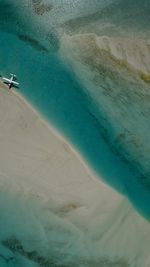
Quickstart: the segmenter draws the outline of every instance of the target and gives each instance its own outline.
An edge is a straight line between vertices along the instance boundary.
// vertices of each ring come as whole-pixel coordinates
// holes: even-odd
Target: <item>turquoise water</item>
[[[49,122],[63,134],[66,138],[80,153],[86,162],[99,176],[102,179],[127,197],[141,214],[150,219],[150,197],[149,193],[138,180],[138,175],[134,170],[134,166],[131,166],[117,155],[104,135],[103,130],[99,122],[92,113],[92,109],[95,104],[89,96],[84,94],[83,86],[77,79],[72,69],[67,68],[58,56],[57,51],[59,47],[59,41],[56,46],[54,37],[54,47],[46,52],[43,46],[33,43],[21,41],[17,36],[16,27],[18,32],[20,31],[19,19],[23,25],[25,18],[18,17],[17,10],[16,15],[8,20],[8,25],[1,25],[0,30],[0,74],[8,76],[11,71],[17,74],[21,87],[19,91]],[[91,248],[84,246],[85,243],[89,244],[81,231],[77,228],[71,225],[51,210],[51,205],[33,197],[27,198],[19,194],[13,194],[1,188],[0,195],[0,267],[6,266],[23,267],[30,266],[35,267],[39,266],[46,267],[56,266],[71,267],[80,265],[73,265],[70,259],[76,263],[77,261],[76,255],[89,261],[90,257]],[[93,265],[85,265],[81,262],[80,266],[95,266]],[[13,30],[13,34],[6,30],[11,30],[11,25]],[[97,119],[101,115],[97,113]],[[115,16],[114,17],[113,24],[115,20]]]
[[[71,70],[66,69],[65,65],[61,62],[56,53],[41,53],[18,39],[15,35],[1,31],[0,34],[0,48],[1,74],[9,74],[13,70],[19,78],[21,86],[20,93],[24,95],[43,115],[55,127],[59,129],[82,155],[85,159],[100,176],[105,181],[130,198],[134,205],[143,213],[150,218],[150,209],[147,204],[150,198],[148,192],[146,192],[138,182],[137,176],[130,171],[130,167],[119,158],[111,149],[102,136],[101,131],[101,127],[92,115],[89,108],[91,104],[89,99],[84,94],[81,86],[74,75]]]
[[[29,102],[56,128],[67,138],[80,153],[88,164],[98,173],[101,178],[119,191],[127,196],[138,210],[147,217],[150,218],[150,209],[149,204],[150,198],[149,194],[141,185],[138,181],[138,177],[127,163],[122,160],[115,153],[102,135],[102,131],[101,126],[92,114],[90,107],[95,104],[83,93],[82,86],[75,76],[72,70],[67,69],[56,53],[52,52],[41,52],[17,38],[16,35],[6,32],[0,29],[0,74],[8,76],[11,71],[17,74],[21,87],[19,92],[24,95]],[[63,253],[68,253],[68,247],[61,253],[61,247],[66,245],[61,240],[66,240],[70,242],[70,235],[72,240],[70,245],[72,251],[80,251],[80,247],[76,239],[81,234],[76,229],[66,226],[62,219],[60,223],[60,218],[44,209],[42,202],[32,199],[22,199],[20,195],[14,195],[1,190],[0,195],[0,211],[1,217],[0,224],[2,225],[0,233],[0,239],[1,243],[0,252],[0,266],[44,266],[69,266],[62,263]],[[47,234],[46,229],[44,233],[40,227],[44,220],[41,218],[45,218],[52,228],[51,232]],[[51,243],[54,239],[59,241],[53,249]],[[35,254],[30,253],[33,247],[37,250]],[[21,244],[28,249],[25,252]],[[58,260],[55,263],[51,261],[54,258]],[[30,236],[30,240],[26,240],[26,236]],[[37,216],[40,221],[40,224],[36,220]],[[39,258],[39,254],[45,256]],[[20,239],[22,243],[17,243]],[[59,228],[59,237],[57,233]],[[13,230],[13,237],[11,228]],[[58,254],[58,247],[60,250]]]
[[[92,164],[95,169],[107,180],[114,185],[121,191],[125,190],[124,182],[121,181],[125,180],[129,173],[124,174],[121,180],[120,177],[120,169],[122,164],[116,156],[112,154],[107,144],[102,139],[99,127],[93,119],[88,110],[88,100],[83,94],[79,84],[74,78],[72,73],[68,71],[58,58],[56,54],[45,54],[37,52],[17,39],[15,36],[6,33],[2,33],[3,39],[1,37],[1,46],[5,50],[1,49],[0,56],[2,64],[1,65],[2,73],[9,73],[11,69],[18,75],[21,85],[21,93],[26,96],[29,101],[42,112],[42,114],[60,130],[86,157]],[[104,152],[106,156],[103,156]]]

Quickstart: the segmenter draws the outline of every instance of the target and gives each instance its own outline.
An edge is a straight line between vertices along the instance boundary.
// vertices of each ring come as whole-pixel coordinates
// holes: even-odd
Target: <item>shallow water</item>
[[[91,112],[90,106],[94,105],[92,101],[84,92],[82,86],[75,75],[72,69],[68,69],[58,57],[57,51],[47,50],[45,43],[41,45],[30,39],[24,37],[19,39],[16,34],[12,34],[7,31],[10,26],[7,28],[5,23],[5,28],[0,30],[0,70],[2,75],[8,75],[12,71],[18,75],[21,86],[20,93],[24,95],[29,102],[36,107],[48,121],[54,125],[81,154],[86,161],[99,175],[102,179],[127,196],[139,211],[146,216],[150,218],[150,211],[149,204],[150,196],[138,182],[137,175],[131,171],[129,165],[121,159],[114,152],[102,135],[101,127]],[[3,240],[0,251],[0,266],[60,266],[63,255],[56,250],[63,244],[64,239],[71,240],[67,235],[72,235],[71,251],[79,251],[75,254],[80,254],[80,247],[82,240],[74,238],[82,234],[69,225],[65,226],[62,222],[52,214],[44,214],[44,207],[41,201],[32,199],[22,199],[20,195],[11,195],[10,192],[0,191],[1,205],[1,224],[3,227],[0,233],[0,239]],[[53,230],[49,235],[49,240],[45,239],[45,234],[38,223],[34,223],[37,215],[40,221],[44,215],[48,217],[47,222],[51,224]],[[40,247],[33,246],[37,251],[31,255],[32,247],[32,243],[37,242],[36,237],[42,243]],[[47,248],[56,238],[60,239],[53,250],[49,251]],[[31,233],[31,243],[25,240],[25,236],[26,230],[29,237]],[[58,219],[58,228],[54,230],[53,227]],[[85,251],[81,249],[84,256],[88,260],[88,256]],[[57,233],[60,224],[62,228],[58,237]],[[28,250],[23,251],[22,243]],[[46,246],[45,250],[49,258],[45,255],[43,249]],[[63,266],[71,264],[67,261]],[[56,262],[51,262],[54,257]],[[21,200],[19,207],[17,203]],[[30,211],[26,208],[30,206]],[[11,226],[9,221],[11,216]],[[112,266],[108,262],[107,266]],[[15,212],[16,206],[18,211]],[[5,210],[7,207],[7,215]],[[68,249],[66,246],[66,254]]]
[[[3,38],[1,38],[1,46],[5,50],[1,49],[1,65],[2,73],[9,73],[12,68],[19,77],[20,82],[22,86],[20,92],[27,97],[28,100],[51,122],[71,141],[91,163],[96,171],[97,170],[102,177],[122,191],[125,192],[125,186],[124,181],[130,174],[125,166],[126,173],[122,172],[122,179],[120,179],[120,174],[124,165],[119,159],[119,158],[112,153],[107,144],[103,139],[98,125],[88,109],[89,102],[86,96],[82,93],[82,89],[76,78],[73,77],[73,73],[67,70],[56,54],[45,54],[37,52],[19,40],[13,35],[1,32]],[[23,65],[23,69],[19,67]]]
[[[144,204],[149,200],[149,195],[139,183],[136,175],[131,173],[129,166],[125,163],[116,155],[107,142],[102,136],[101,132],[101,127],[91,112],[90,106],[94,104],[83,92],[82,88],[72,70],[68,70],[65,65],[61,62],[56,53],[45,53],[37,51],[22,41],[12,34],[1,31],[1,38],[0,44],[2,48],[0,52],[2,74],[9,74],[13,70],[17,75],[21,84],[20,93],[24,95],[50,122],[64,134],[67,138],[79,151],[96,172],[107,182],[118,190],[127,195],[140,211],[149,216],[150,212],[149,206]]]

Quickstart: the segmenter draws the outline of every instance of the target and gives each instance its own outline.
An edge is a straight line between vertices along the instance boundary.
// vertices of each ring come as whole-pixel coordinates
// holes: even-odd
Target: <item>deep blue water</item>
[[[71,70],[66,69],[66,66],[61,62],[56,53],[46,53],[40,52],[18,39],[15,35],[0,30],[0,64],[1,74],[5,75],[13,72],[17,74],[21,86],[20,93],[24,95],[28,101],[30,101],[43,115],[46,119],[66,137],[81,154],[89,165],[98,173],[100,177],[118,190],[127,195],[135,206],[143,213],[150,218],[150,209],[148,203],[150,199],[149,195],[141,186],[138,182],[136,175],[131,172],[129,166],[116,155],[114,153],[104,139],[101,134],[100,126],[91,114],[89,107],[90,103],[88,97],[84,95],[82,88]]]

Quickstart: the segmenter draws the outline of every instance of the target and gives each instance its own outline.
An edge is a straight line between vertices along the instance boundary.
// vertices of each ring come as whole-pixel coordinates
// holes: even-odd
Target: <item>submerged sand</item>
[[[0,240],[4,250],[5,255],[16,252],[28,261],[36,262],[37,266],[50,266],[51,262],[56,260],[55,266],[67,266],[95,266],[108,267],[112,266],[125,267],[130,266],[141,267],[148,267],[150,260],[149,252],[150,244],[150,227],[148,222],[139,215],[135,211],[126,198],[120,195],[104,183],[97,179],[96,175],[88,168],[78,153],[74,150],[70,144],[42,119],[40,115],[17,93],[13,90],[9,91],[6,85],[0,84],[0,124],[1,128],[0,135],[0,182],[1,188],[0,195],[1,203],[0,208],[2,229],[0,232]],[[7,202],[3,202],[8,192],[11,199],[7,198]],[[7,206],[4,214],[2,204]],[[9,231],[5,234],[4,227]],[[19,225],[16,227],[16,221]]]

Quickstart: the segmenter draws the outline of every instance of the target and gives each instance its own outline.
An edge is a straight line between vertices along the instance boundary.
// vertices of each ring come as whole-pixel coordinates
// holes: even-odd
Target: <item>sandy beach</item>
[[[1,151],[3,151],[0,156],[1,166],[1,183],[14,185],[13,189],[20,189],[24,188],[25,192],[40,194],[45,197],[49,197],[50,193],[56,197],[56,194],[60,195],[64,195],[64,201],[67,197],[67,191],[70,196],[71,187],[73,182],[73,188],[78,191],[84,188],[88,182],[90,189],[95,183],[99,184],[99,182],[89,169],[76,151],[67,143],[63,137],[42,118],[21,95],[13,89],[9,90],[7,86],[1,83],[0,82],[1,94],[1,107],[0,111],[1,131]],[[15,181],[8,177],[14,173]],[[67,186],[68,190],[63,191],[64,186]],[[90,202],[89,196],[87,201]],[[30,177],[29,181],[27,177]]]
[[[0,0],[0,133],[0,267],[150,267],[150,153],[150,110],[149,106],[150,100],[150,24],[149,1],[111,0],[104,1],[78,0]],[[9,90],[7,85],[3,83],[1,77],[8,76],[11,72],[15,73],[21,88]]]
[[[106,262],[110,266],[125,266],[148,267],[149,257],[150,234],[149,223],[142,218],[133,208],[130,204],[127,199],[120,195],[104,183],[97,179],[96,175],[91,171],[78,154],[65,139],[61,136],[49,125],[41,117],[15,90],[8,90],[7,86],[1,83],[0,86],[0,123],[1,127],[0,136],[0,165],[1,203],[3,199],[2,192],[9,193],[12,197],[7,201],[6,208],[7,212],[4,217],[5,227],[9,229],[9,234],[16,237],[27,251],[36,251],[44,256],[49,255],[49,248],[51,247],[52,237],[54,235],[53,249],[50,250],[53,258],[58,257],[57,250],[61,248],[60,255],[67,266],[75,266],[76,257],[78,257],[79,266],[95,266],[99,261],[104,267]],[[27,238],[23,239],[22,231],[12,227],[16,222],[17,219],[22,222],[18,224],[23,225],[27,217],[30,222],[29,227],[22,226],[25,232]],[[30,200],[39,203],[44,203],[39,205],[38,212]],[[61,244],[60,237],[72,247],[68,251],[68,246]],[[38,238],[42,244],[42,251],[35,241]],[[15,202],[19,193],[24,200],[19,199],[19,204]],[[12,214],[14,212],[13,216],[8,221],[8,213]],[[5,237],[3,230],[1,230],[1,237]],[[3,214],[2,207],[0,207],[1,214]],[[32,226],[32,222],[34,218],[34,222]],[[66,230],[68,233],[66,237]]]

